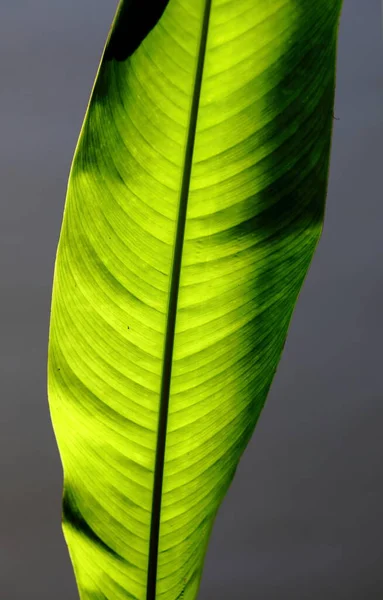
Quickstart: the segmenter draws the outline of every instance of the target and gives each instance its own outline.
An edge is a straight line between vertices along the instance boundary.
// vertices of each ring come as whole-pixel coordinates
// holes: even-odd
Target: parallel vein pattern
[[[342,0],[145,0],[122,0],[107,43],[73,161],[55,269],[49,348],[49,396],[51,413],[64,470],[63,527],[82,600],[196,600],[205,554],[214,519],[257,421],[279,361],[295,303],[321,233],[328,176],[335,80],[336,39]]]
[[[191,174],[202,81],[211,8],[211,0],[206,0],[203,17],[194,83],[187,136],[179,205],[170,286],[166,328],[160,396],[155,469],[151,521],[148,568],[147,593],[147,600],[155,600],[158,565],[158,558],[162,496],[169,403],[176,321],[183,249]]]

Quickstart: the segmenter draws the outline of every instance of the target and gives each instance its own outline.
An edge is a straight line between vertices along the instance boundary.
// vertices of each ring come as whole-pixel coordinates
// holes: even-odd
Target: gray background
[[[382,312],[383,279],[381,163],[383,139],[383,63],[380,0],[344,0],[340,34],[335,122],[330,183],[324,232],[295,313],[285,351],[259,425],[237,472],[237,476],[217,519],[205,566],[200,600],[283,600],[287,598],[318,600],[380,600],[383,596],[383,477],[381,465],[383,455]],[[61,468],[48,413],[45,377],[46,352],[52,273],[69,167],[102,47],[116,6],[116,0],[1,0],[0,15],[0,148],[1,216],[0,220],[1,388],[0,598],[6,600],[74,600],[78,597],[60,525]]]

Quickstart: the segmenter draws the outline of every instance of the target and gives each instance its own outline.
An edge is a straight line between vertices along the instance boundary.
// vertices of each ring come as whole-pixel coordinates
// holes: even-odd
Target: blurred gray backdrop
[[[383,255],[382,236],[383,59],[380,0],[344,0],[339,43],[337,88],[331,172],[324,233],[295,311],[285,351],[264,411],[216,522],[208,553],[200,596],[200,600],[381,600],[383,596],[383,469],[383,400],[382,355]],[[118,0],[1,0],[0,11],[0,264],[1,337],[0,342],[1,397],[0,474],[0,600],[78,600],[78,596],[60,526],[62,473],[46,400],[46,356],[52,275],[69,168],[100,55]]]

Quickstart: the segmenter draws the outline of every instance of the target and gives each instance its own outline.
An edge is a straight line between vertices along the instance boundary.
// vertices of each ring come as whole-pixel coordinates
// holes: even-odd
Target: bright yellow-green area
[[[156,600],[193,600],[197,598],[205,553],[214,518],[259,416],[278,363],[295,303],[322,229],[332,130],[337,35],[341,0],[212,0],[189,188],[173,354],[162,496]],[[49,348],[49,397],[52,419],[64,470],[64,530],[82,600],[155,600],[147,596],[148,557],[164,351],[169,319],[168,307],[186,151],[206,0],[170,0],[163,15],[133,55],[124,60],[102,62],[72,165],[55,269]]]

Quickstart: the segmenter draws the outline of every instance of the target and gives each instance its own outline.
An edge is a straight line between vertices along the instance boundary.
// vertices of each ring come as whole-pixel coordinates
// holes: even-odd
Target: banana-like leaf
[[[121,0],[111,28],[72,165],[55,269],[49,347],[49,395],[51,415],[64,469],[63,527],[82,600],[192,600],[197,597],[205,553],[214,519],[262,409],[283,348],[292,312],[322,229],[328,173],[334,102],[336,49],[341,0]]]

